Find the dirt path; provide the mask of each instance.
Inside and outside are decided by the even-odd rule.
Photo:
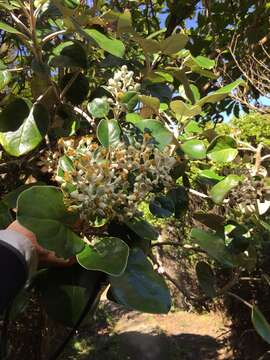
[[[152,315],[135,312],[122,312],[122,309],[115,307],[109,309],[103,307],[104,314],[97,320],[102,324],[102,316],[109,317],[109,324],[102,326],[97,330],[99,336],[92,336],[83,330],[74,341],[68,352],[64,355],[63,359],[75,360],[218,360],[233,359],[230,353],[226,348],[226,346],[224,334],[228,331],[221,317],[216,314],[212,313],[201,315],[180,311],[166,315]],[[112,321],[115,317],[119,317],[116,322]]]

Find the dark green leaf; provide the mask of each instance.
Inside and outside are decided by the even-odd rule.
[[[45,183],[40,182],[36,182],[36,183],[27,184],[19,186],[19,187],[5,195],[2,199],[4,203],[8,206],[9,209],[13,209],[17,207],[17,200],[19,196],[23,191],[28,189],[32,187],[33,186],[40,186],[44,184]]]
[[[6,106],[5,105],[0,115],[0,131],[3,132],[15,131],[21,126],[24,121],[28,116],[30,111],[29,105],[23,99],[19,98],[14,98],[16,99],[11,99]]]
[[[125,95],[121,98],[121,102],[127,105],[128,112],[129,111],[131,111],[135,108],[139,101],[138,93],[135,91],[128,91],[128,92],[124,94]]]
[[[144,312],[153,313],[168,313],[171,306],[171,300],[168,288],[163,278],[153,270],[151,263],[147,259],[142,250],[138,249],[131,249],[126,270],[125,270],[124,274],[118,277],[109,277],[110,280],[112,293],[117,302],[128,307]]]
[[[102,281],[102,274],[98,272],[90,271],[84,269],[78,265],[76,265],[69,268],[60,268],[50,269],[40,276],[37,283],[41,293],[41,299],[48,314],[51,319],[62,323],[67,326],[74,326],[78,320],[90,298],[92,299],[91,307],[89,315],[84,319],[84,324],[88,324],[91,319],[91,314],[95,308],[100,295],[100,281]]]
[[[204,211],[199,211],[194,214],[194,219],[200,222],[206,226],[218,232],[224,232],[224,224],[225,220],[222,216],[212,213],[206,212],[208,213],[202,212]]]
[[[212,270],[210,266],[210,265],[203,261],[201,261],[197,263],[196,268],[196,272],[197,276],[200,286],[205,293],[205,294],[211,298],[215,297],[216,296],[215,283],[215,278]]]
[[[121,275],[124,271],[126,267],[129,253],[129,249],[126,243],[120,239],[115,237],[105,237],[96,239],[93,245],[86,246],[83,251],[76,256],[78,263],[83,267],[88,270],[96,270],[104,272],[110,275],[115,276]]]
[[[49,186],[35,186],[25,191],[18,197],[18,204],[17,219],[21,225],[34,232],[40,245],[49,250],[54,251],[59,257],[68,258],[82,251],[84,247],[84,243],[68,226],[71,216],[71,214],[67,212],[63,200],[63,193],[55,187]]]
[[[167,193],[167,197],[169,197],[172,201],[174,205],[174,214],[176,218],[178,218],[182,216],[187,210],[189,202],[189,199],[188,194],[184,186],[178,186],[174,188],[173,188]]]
[[[159,234],[158,233],[151,224],[150,225],[147,221],[140,219],[132,219],[134,220],[126,221],[125,220],[125,224],[134,232],[141,238],[144,239],[152,240],[156,240]]]
[[[172,216],[175,210],[175,207],[173,202],[171,198],[164,196],[156,196],[154,200],[150,202],[149,207],[150,210],[152,214],[160,218],[164,218]]]
[[[114,146],[118,144],[119,143],[121,131],[117,121],[113,119],[111,120],[102,119],[99,123],[97,129],[97,136],[100,142],[104,147],[109,148],[110,146]]]
[[[71,67],[69,68],[77,67],[85,69],[87,68],[88,64],[87,56],[85,51],[83,47],[79,42],[75,42],[70,45],[66,46],[63,46],[61,52],[60,50],[60,54],[52,58],[50,62],[50,65],[56,67]]]
[[[69,86],[68,90],[67,90],[65,95],[66,99],[70,101],[73,105],[77,105],[82,103],[85,99],[86,98],[89,91],[89,82],[85,75],[81,73],[79,73],[76,77],[76,73],[68,73],[63,76],[63,77],[60,82],[60,87],[62,92],[64,90],[66,86]],[[72,81],[71,85],[69,87],[70,81]],[[74,78],[73,82],[72,80]]]
[[[33,104],[33,106],[28,116],[24,121],[20,127],[15,131],[10,132],[0,133],[0,142],[6,152],[11,155],[18,157],[27,153],[31,151],[37,147],[43,139],[47,132],[49,124],[49,114],[47,110],[44,106],[39,103]]]

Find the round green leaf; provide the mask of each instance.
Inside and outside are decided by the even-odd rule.
[[[222,203],[222,202],[226,196],[234,187],[238,186],[241,179],[241,177],[234,175],[230,174],[226,178],[215,185],[213,187],[210,191],[210,195],[213,201],[218,204]]]
[[[111,146],[113,146],[117,145],[120,139],[120,137],[121,131],[117,121],[113,119],[112,120],[102,119],[99,123],[97,129],[97,135],[98,139],[103,146],[107,148]]]
[[[110,108],[107,98],[103,97],[105,98],[96,98],[87,105],[88,111],[94,118],[102,118],[108,115]]]
[[[221,163],[230,162],[234,160],[238,153],[237,147],[237,143],[236,142],[232,137],[224,135],[223,135],[216,137],[210,144],[207,150],[207,154],[208,158],[218,163]]]
[[[141,131],[145,132],[149,132],[155,139],[157,143],[157,145],[161,150],[171,143],[173,139],[173,135],[160,121],[152,119],[144,119],[146,120],[142,120],[135,123],[135,126],[139,128]]]
[[[203,261],[201,261],[196,264],[196,272],[199,283],[200,286],[205,293],[205,294],[211,298],[215,297],[216,293],[215,286],[215,278],[212,270],[210,266],[210,265]]]
[[[40,245],[47,249],[55,252],[59,257],[68,258],[82,251],[85,245],[82,239],[77,235],[68,227],[71,220],[71,214],[67,212],[63,200],[63,193],[55,187],[49,186],[35,186],[22,192],[18,199],[17,206],[18,206],[17,219],[21,225],[34,232]]]
[[[206,156],[206,148],[204,143],[202,140],[198,140],[194,139],[195,140],[189,140],[181,144],[181,148],[183,151],[189,158],[194,159],[204,159]]]
[[[3,133],[0,133],[0,142],[6,152],[11,155],[18,157],[27,153],[36,148],[40,143],[43,139],[47,132],[49,124],[49,114],[47,110],[44,106],[39,103],[33,104],[33,106],[28,116],[17,130]]]
[[[97,240],[93,246],[91,245],[85,247],[83,251],[76,256],[79,264],[83,267],[88,270],[96,270],[104,272],[110,275],[116,276],[121,275],[124,271],[126,267],[129,253],[129,249],[126,243],[122,240],[118,238],[112,237],[105,237],[97,239]]]
[[[159,274],[154,271],[152,266],[144,254],[142,250],[134,248],[130,250],[130,254],[127,266],[124,274],[118,277],[109,276],[111,287],[111,291],[117,302],[128,307],[139,311],[151,313],[168,313],[171,306],[171,300],[168,288],[163,278]]]
[[[178,218],[182,216],[187,210],[189,204],[189,200],[188,193],[185,188],[184,186],[178,186],[174,188],[173,188],[167,193],[167,197],[170,198],[174,205],[174,214],[176,218]]]
[[[44,184],[45,183],[39,182],[35,182],[37,183],[26,184],[22,185],[5,195],[2,199],[3,201],[9,209],[13,209],[17,207],[17,200],[20,194],[24,191],[32,187],[33,186],[40,186]]]
[[[28,104],[23,99],[19,98],[15,98],[8,102],[9,103],[5,106],[0,114],[0,131],[3,132],[16,131],[22,124],[24,120],[28,117],[30,110]],[[1,80],[1,73],[0,75],[0,82]]]
[[[252,307],[251,320],[255,329],[260,336],[269,344],[270,344],[270,325],[264,316],[261,312],[257,307],[258,306],[254,305]]]

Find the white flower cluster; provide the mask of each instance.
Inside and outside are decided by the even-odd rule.
[[[119,95],[124,93],[128,91],[139,91],[140,89],[140,84],[135,81],[133,77],[134,77],[134,72],[132,71],[128,71],[127,65],[123,65],[120,70],[116,71],[113,78],[108,79],[108,84],[107,89],[117,98]]]
[[[65,155],[71,159],[74,169],[71,171],[65,171],[62,177],[57,176],[56,180],[60,182],[64,191],[72,186],[75,190],[70,193],[66,192],[67,205],[78,209],[83,219],[93,223],[97,218],[108,219],[116,218],[121,221],[127,218],[140,215],[137,209],[140,202],[144,200],[156,187],[163,185],[166,189],[170,188],[173,182],[170,175],[170,171],[174,165],[176,160],[170,156],[168,151],[160,151],[146,141],[137,147],[129,145],[123,144],[114,149],[109,150],[102,148],[89,137],[84,137],[76,144],[75,140],[69,140],[63,141]]]

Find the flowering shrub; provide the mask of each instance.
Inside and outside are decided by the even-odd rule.
[[[183,218],[185,214],[203,225],[186,231],[190,234],[179,246],[192,242],[192,251],[204,253],[204,262],[199,262],[196,268],[199,283],[207,299],[225,295],[237,281],[241,281],[241,274],[254,271],[257,261],[256,252],[261,250],[265,238],[269,240],[269,199],[264,195],[269,185],[269,152],[262,143],[256,147],[238,140],[236,133],[221,136],[212,128],[205,129],[200,121],[210,105],[220,102],[245,83],[240,79],[202,97],[194,82],[194,73],[207,77],[216,78],[214,71],[215,61],[201,56],[194,56],[188,49],[189,38],[186,33],[177,30],[167,38],[162,31],[148,36],[133,24],[129,10],[119,13],[110,10],[108,5],[96,5],[91,8],[80,2],[75,7],[65,1],[15,1],[0,6],[5,22],[0,22],[1,37],[10,39],[0,64],[0,87],[1,95],[0,132],[2,181],[5,185],[1,187],[0,218],[2,227],[8,225],[15,216],[22,225],[34,232],[40,245],[63,258],[76,257],[78,264],[71,269],[47,271],[37,275],[36,279],[49,315],[70,325],[78,322],[81,313],[89,309],[89,293],[98,295],[101,284],[109,285],[108,298],[130,308],[153,313],[167,313],[172,303],[165,279],[172,280],[155,254],[155,247],[163,245],[156,229],[144,219],[144,214],[138,210],[142,201],[147,202],[151,213],[158,218]],[[258,333],[270,344],[270,326],[255,305],[248,304],[252,309],[252,320]],[[217,287],[211,264],[226,268],[232,277],[221,289]],[[204,207],[207,211],[192,211],[192,200],[195,195],[205,202]],[[10,186],[5,183],[14,167],[19,177]],[[20,44],[20,55],[13,57],[14,45]],[[251,193],[252,201],[248,205],[243,191]]]

